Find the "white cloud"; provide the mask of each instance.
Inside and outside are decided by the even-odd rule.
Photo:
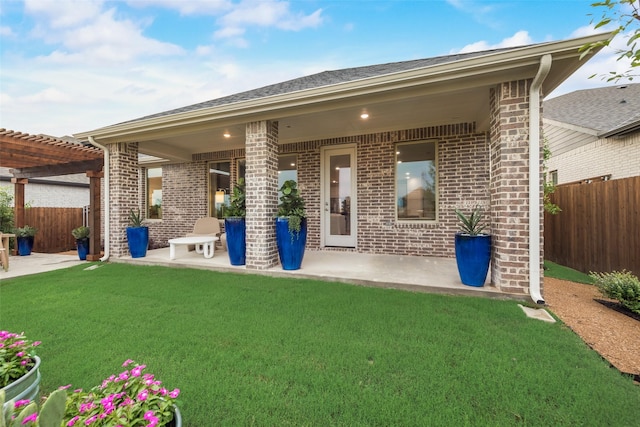
[[[0,26],[0,36],[7,37],[13,36],[15,35],[12,30],[9,26]]]
[[[54,87],[50,87],[37,93],[21,97],[13,102],[22,102],[26,104],[51,103],[69,103],[73,101],[72,97],[58,89]]]
[[[157,6],[169,9],[177,10],[181,15],[217,15],[233,8],[233,3],[229,0],[146,0],[143,2],[139,0],[131,0],[127,3],[133,7],[140,7]]]
[[[498,43],[495,44],[491,44],[484,40],[472,43],[465,46],[462,49],[451,51],[451,53],[464,53],[511,47],[521,46],[534,43],[532,39],[527,31],[518,31],[512,36],[504,39]]]
[[[49,26],[53,29],[67,28],[89,21],[100,13],[103,4],[103,0],[25,0],[25,9],[28,13],[41,16],[47,20]]]
[[[301,13],[295,13],[290,10],[290,3],[286,2],[271,0],[245,0],[240,3],[230,12],[221,17],[219,21],[223,28],[215,33],[217,37],[233,36],[241,29],[245,29],[248,27],[275,27],[283,30],[298,31],[305,28],[314,28],[319,26],[323,22],[322,9],[318,9],[312,13],[308,15]]]

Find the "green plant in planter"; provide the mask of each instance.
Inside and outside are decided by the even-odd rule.
[[[72,234],[75,239],[78,240],[88,238],[90,237],[90,231],[89,227],[84,226],[80,226],[72,230]]]
[[[473,209],[471,213],[467,216],[461,211],[459,209],[455,209],[455,212],[461,223],[460,226],[460,233],[467,234],[473,236],[483,234],[482,231],[486,228],[486,224],[481,223],[483,212],[479,205]]]
[[[224,218],[238,217],[243,218],[246,216],[246,187],[245,182],[243,178],[239,178],[235,186],[234,186],[230,201],[230,205],[224,209]]]
[[[0,333],[0,388],[3,388],[26,375],[34,366],[35,362],[32,357],[35,349],[41,343],[38,341],[31,342],[22,334],[1,330]]]
[[[142,227],[143,225],[143,220],[144,220],[141,214],[139,209],[135,211],[131,209],[129,214],[129,218],[130,226],[133,227]]]
[[[0,406],[3,411],[0,421],[0,427],[16,427],[20,426],[37,427],[59,427],[63,422],[66,403],[67,395],[65,390],[57,390],[52,393],[41,406],[39,413],[36,403],[28,400],[20,400],[6,406],[4,406],[5,400],[5,394],[3,390],[0,390]]]
[[[38,230],[35,228],[28,225],[23,226],[25,227],[19,227],[14,229],[14,234],[18,237],[34,237]]]
[[[301,224],[303,219],[306,218],[305,201],[300,195],[296,181],[292,180],[286,180],[283,184],[279,191],[282,193],[278,207],[278,217],[289,217],[289,231],[292,232],[299,233],[301,229]]]

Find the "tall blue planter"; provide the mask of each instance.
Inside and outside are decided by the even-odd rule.
[[[246,223],[244,218],[238,217],[232,217],[228,218],[225,218],[225,228],[227,247],[229,257],[231,265],[235,265],[237,266],[246,264]]]
[[[25,237],[17,237],[18,254],[21,256],[27,256],[31,254],[34,242],[34,236],[29,236]]]
[[[295,270],[300,269],[304,254],[306,244],[307,232],[307,220],[303,218],[301,225],[301,229],[299,233],[289,232],[289,219],[285,217],[276,218],[276,237],[279,256],[283,270]]]
[[[87,256],[89,252],[89,238],[83,238],[81,239],[76,239],[76,242],[78,254],[80,260],[86,260]]]
[[[455,236],[455,247],[456,259],[458,270],[462,283],[469,286],[480,287],[484,285],[488,271],[491,257],[491,235],[480,235],[472,236],[467,234],[457,233]]]
[[[145,257],[147,251],[149,240],[149,236],[148,227],[129,227],[126,229],[129,248],[129,250],[132,258],[136,258]]]

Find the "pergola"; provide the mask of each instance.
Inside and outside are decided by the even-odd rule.
[[[30,178],[86,173],[90,180],[90,214],[89,218],[90,236],[90,249],[88,259],[98,260],[100,252],[100,215],[101,211],[100,182],[103,175],[103,151],[97,148],[42,135],[33,135],[0,128],[0,165],[9,168],[13,177],[11,181],[15,187],[14,221],[16,227],[23,227],[25,223],[25,186]]]

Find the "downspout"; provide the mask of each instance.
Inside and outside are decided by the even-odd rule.
[[[529,130],[530,141],[529,148],[529,262],[529,289],[532,300],[538,304],[546,304],[541,294],[540,282],[541,278],[540,259],[540,155],[540,93],[541,87],[551,68],[552,58],[549,53],[541,57],[538,71],[530,87],[529,102],[530,107]]]
[[[110,254],[110,213],[110,176],[109,169],[110,156],[108,148],[96,142],[92,136],[88,136],[89,143],[104,151],[104,186],[105,190],[104,201],[104,216],[105,214],[104,229],[105,238],[104,247],[104,255],[100,259],[100,261],[108,261]]]

